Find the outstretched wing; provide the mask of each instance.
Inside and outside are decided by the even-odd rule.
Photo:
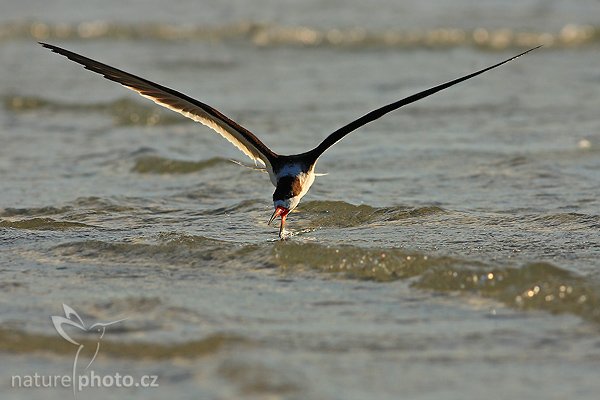
[[[372,111],[358,119],[340,128],[331,134],[321,143],[314,149],[309,151],[315,159],[317,158],[330,147],[336,143],[348,134],[353,131],[381,117],[390,112],[436,93],[440,91],[467,80],[500,66],[528,53],[542,46],[537,46],[501,62],[486,68],[462,77],[439,85],[410,96]]]
[[[117,82],[162,106],[177,112],[212,129],[221,135],[254,161],[259,161],[271,168],[272,161],[278,157],[253,134],[246,129],[222,114],[217,110],[205,104],[179,92],[126,72],[72,52],[53,45],[39,42],[41,45],[82,65],[87,69],[102,75],[107,79]]]

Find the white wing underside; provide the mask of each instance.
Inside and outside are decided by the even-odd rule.
[[[257,138],[250,132],[215,109],[184,94],[137,76],[53,45],[41,43],[45,47],[82,65],[87,69],[102,75],[107,79],[114,81],[134,91],[158,104],[204,125],[214,130],[226,139],[256,163],[259,162],[267,167],[271,172],[270,157],[276,156]]]
[[[267,169],[264,167],[260,167],[256,165],[248,165],[241,162],[237,160],[231,159],[229,161],[237,165],[250,169],[255,171],[268,173]]]
[[[128,88],[134,91],[160,105],[206,126],[218,133],[251,159],[255,162],[258,162],[266,166],[269,160],[263,155],[248,141],[236,130],[223,121],[214,117],[198,107],[184,100],[172,96],[167,93],[159,92],[164,96],[168,96],[170,103],[163,101],[154,95],[134,87],[125,85]],[[156,88],[149,87],[150,91],[158,92]]]

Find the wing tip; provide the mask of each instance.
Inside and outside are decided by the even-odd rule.
[[[42,42],[41,41],[37,43],[43,47],[46,48],[55,53],[65,55],[62,53],[66,51],[65,50],[59,47],[48,43]]]
[[[540,44],[523,52],[511,58],[511,60],[513,60],[518,58],[531,52],[540,48],[544,46],[543,44]]]

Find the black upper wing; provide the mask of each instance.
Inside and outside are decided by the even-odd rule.
[[[373,121],[392,111],[409,104],[417,101],[459,83],[467,80],[511,61],[540,47],[540,45],[519,54],[501,62],[486,68],[462,77],[439,85],[410,96],[372,111],[358,119],[340,128],[331,134],[315,148],[309,152],[316,159],[330,147],[336,143],[349,133]]]
[[[106,78],[121,84],[158,104],[177,112],[191,119],[206,125],[221,135],[253,160],[262,162],[272,169],[272,164],[278,157],[252,133],[215,109],[205,104],[179,92],[126,72],[72,52],[50,44],[40,43],[41,45],[82,65],[87,69],[100,74]]]

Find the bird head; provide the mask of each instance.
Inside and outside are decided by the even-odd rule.
[[[281,223],[279,233],[279,237],[282,238],[286,217],[291,211],[295,209],[303,195],[302,189],[303,187],[302,180],[297,176],[283,176],[278,179],[275,191],[273,195],[273,201],[275,209],[269,221],[269,225],[276,217],[281,217]]]

